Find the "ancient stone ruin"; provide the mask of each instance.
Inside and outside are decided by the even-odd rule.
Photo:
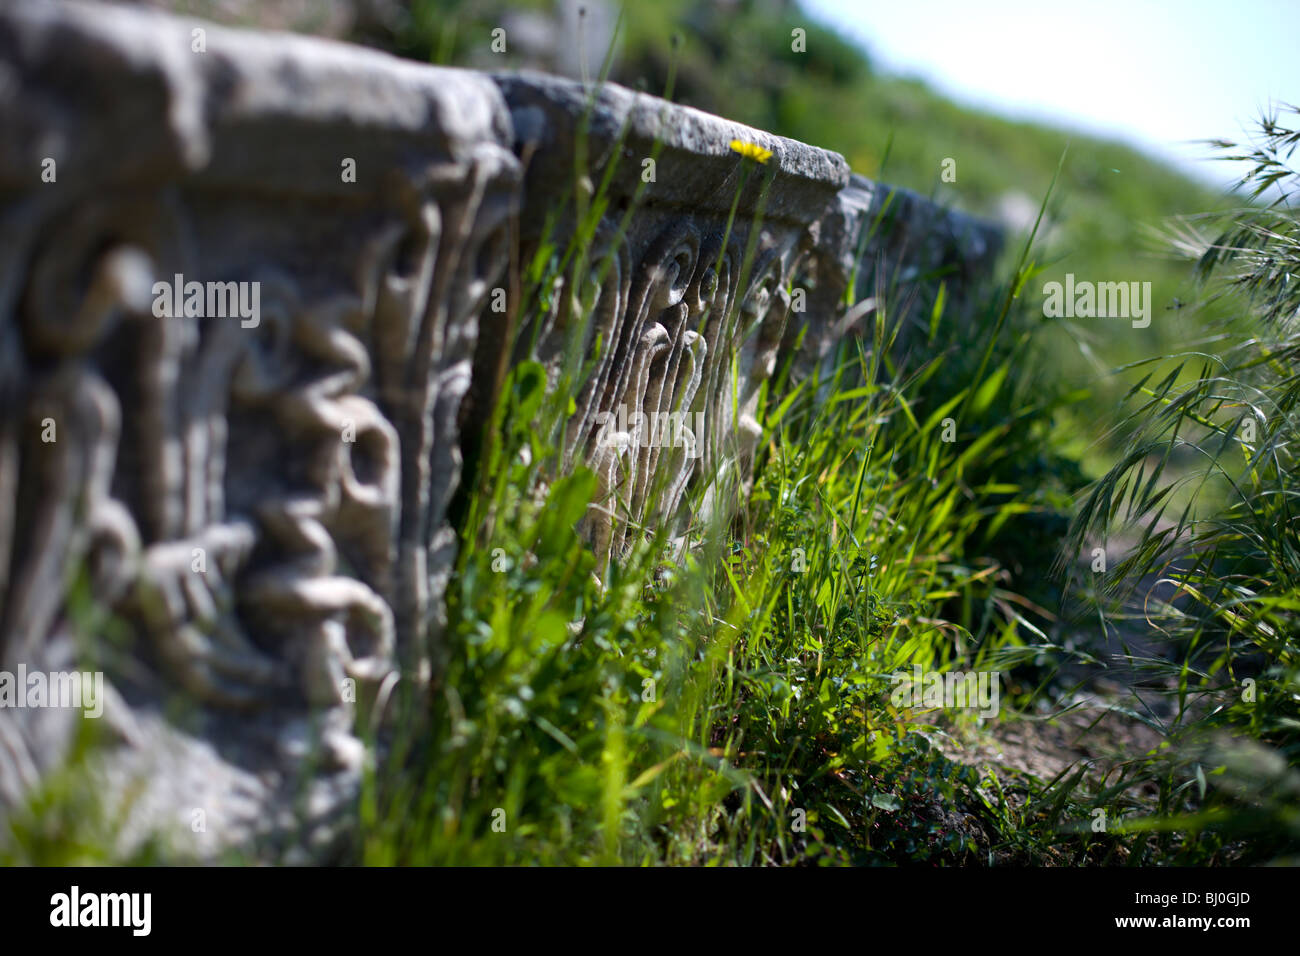
[[[117,7],[20,0],[0,8],[0,671],[11,678],[0,693],[0,816],[16,807],[65,759],[88,708],[50,706],[66,690],[97,698],[104,794],[132,794],[123,841],[165,830],[198,858],[260,840],[327,848],[358,786],[363,761],[353,689],[381,701],[400,680],[423,681],[445,625],[443,599],[458,545],[447,511],[510,363],[531,357],[558,373],[576,340],[589,373],[563,436],[563,462],[595,470],[601,493],[582,529],[599,557],[617,556],[634,528],[673,526],[692,486],[707,509],[726,508],[746,481],[756,442],[759,389],[782,359],[811,375],[864,313],[846,309],[881,275],[957,302],[990,269],[1001,239],[990,227],[851,174],[841,156],[613,85],[432,67],[328,40],[250,32]],[[596,227],[586,288],[558,289],[549,312],[528,312],[517,303],[517,265],[576,230],[574,192],[593,191],[608,175],[604,216]],[[606,440],[619,411],[682,416],[690,441],[670,444]],[[105,673],[101,693],[57,679],[82,670],[89,655]],[[578,142],[588,171],[574,178]]]

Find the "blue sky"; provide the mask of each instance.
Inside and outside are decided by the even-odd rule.
[[[1041,120],[1133,143],[1214,182],[1227,183],[1235,172],[1225,164],[1205,162],[1206,149],[1185,141],[1212,138],[1239,138],[1269,100],[1300,103],[1300,0],[1079,0],[1070,4],[1043,0],[802,0],[806,10],[866,48],[880,70],[919,77],[953,99],[1014,117]]]

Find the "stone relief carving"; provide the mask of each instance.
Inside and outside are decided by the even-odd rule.
[[[747,484],[761,430],[756,419],[760,390],[804,331],[805,362],[822,360],[836,328],[864,226],[880,197],[872,184],[853,179],[840,156],[627,90],[532,75],[497,76],[429,67],[322,40],[225,30],[206,24],[206,52],[191,51],[191,21],[125,8],[22,0],[0,11],[0,669],[69,667],[76,639],[106,647],[105,620],[115,620],[128,646],[113,662],[107,718],[119,745],[108,788],[149,779],[142,815],[166,822],[200,805],[223,824],[191,848],[199,855],[301,826],[293,808],[307,766],[311,814],[327,822],[356,794],[364,753],[355,731],[357,697],[381,704],[401,674],[423,683],[446,624],[443,600],[458,546],[447,512],[507,361],[535,357],[555,375],[571,359],[589,368],[561,440],[563,469],[590,466],[600,487],[583,529],[599,557],[615,561],[644,529],[685,527],[735,508]],[[563,288],[509,356],[509,320],[485,305],[543,240],[542,227],[572,175],[575,128],[588,117],[593,179],[611,170],[609,201],[581,288]],[[62,753],[67,715],[0,710],[0,813],[18,803]],[[905,207],[913,236],[929,237],[935,213],[918,200]],[[182,727],[165,712],[177,695],[197,711]],[[770,150],[767,163],[741,159],[736,140]],[[942,248],[959,265],[968,246],[958,236]],[[554,238],[563,243],[576,226],[561,214]],[[793,308],[791,290],[807,286],[806,310]],[[655,156],[657,176],[645,184],[642,159]],[[875,251],[908,260],[906,243]]]
[[[352,704],[390,686],[402,666],[419,675],[441,624],[442,593],[456,549],[445,511],[459,476],[457,413],[468,383],[479,309],[507,263],[507,230],[517,199],[519,166],[506,147],[504,110],[488,80],[446,70],[408,84],[409,66],[379,54],[311,41],[254,39],[212,28],[206,54],[187,58],[189,32],[181,21],[106,8],[20,6],[6,15],[0,32],[18,38],[15,68],[35,87],[19,95],[56,98],[54,115],[79,115],[78,95],[41,87],[40,76],[94,61],[111,64],[97,82],[145,89],[159,106],[144,122],[165,125],[183,97],[198,99],[207,127],[172,130],[174,177],[116,180],[66,172],[42,194],[39,165],[10,154],[3,165],[4,219],[22,229],[5,247],[0,313],[5,369],[0,486],[0,550],[6,573],[0,595],[0,658],[9,669],[77,629],[67,612],[76,575],[86,569],[89,601],[127,625],[147,673],[112,676],[134,700],[182,694],[191,705],[257,714],[274,739],[299,732],[298,714],[328,711],[318,743],[324,769],[356,779],[363,749],[350,731]],[[188,298],[188,280],[250,287],[256,316],[213,314]],[[14,731],[0,777],[31,779],[29,733]],[[16,93],[0,117],[6,136],[28,116]],[[308,134],[288,143],[272,130],[276,124]],[[344,157],[361,170],[353,183],[340,173]],[[312,88],[313,99],[298,101],[300,82]],[[127,57],[127,40],[145,50]]]
[[[535,336],[525,333],[517,360],[532,355],[554,371],[564,362],[571,340],[566,316],[572,302],[583,300],[591,317],[578,352],[594,364],[563,439],[565,465],[582,462],[598,474],[598,495],[585,529],[599,557],[616,560],[639,530],[683,526],[740,498],[760,431],[755,415],[760,386],[772,375],[790,309],[789,287],[815,245],[819,221],[849,177],[840,156],[613,86],[594,91],[575,81],[535,75],[497,77],[515,121],[516,151],[528,160],[521,228],[524,259],[557,236],[540,234],[548,208],[573,178],[572,145],[578,124],[587,122],[591,165],[586,182],[610,181],[595,261],[606,267],[581,289],[565,288]],[[731,143],[756,143],[773,153],[766,165],[748,163]],[[701,485],[699,514],[686,514],[680,509],[691,481]],[[561,244],[574,227],[563,217],[556,233]],[[674,414],[684,417],[680,427],[670,420],[666,442],[662,423]],[[636,208],[625,231],[621,226],[628,207]],[[654,176],[645,179],[646,159],[653,159]]]

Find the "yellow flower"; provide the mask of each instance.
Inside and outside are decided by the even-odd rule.
[[[739,140],[732,140],[729,147],[735,152],[764,164],[770,159],[773,154],[771,150],[766,149],[756,144]]]

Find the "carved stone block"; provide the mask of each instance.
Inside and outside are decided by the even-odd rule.
[[[538,358],[557,376],[563,365],[591,364],[562,441],[565,465],[586,464],[599,476],[599,494],[587,529],[598,554],[617,557],[629,542],[629,534],[689,516],[678,513],[688,482],[701,482],[701,510],[708,513],[743,493],[760,430],[755,415],[760,386],[773,372],[791,308],[791,288],[817,247],[820,222],[850,178],[841,156],[616,86],[586,87],[577,81],[526,74],[497,76],[514,121],[516,151],[527,166],[521,227],[522,261],[527,262],[543,242],[563,253],[578,223],[578,194],[606,181],[604,213],[583,274],[565,273],[551,309],[531,317],[537,328],[524,327],[516,359]],[[506,343],[485,327],[476,374],[488,376],[487,364]],[[575,180],[574,143],[585,146],[587,164]],[[740,150],[755,146],[768,154],[762,162],[746,158]],[[590,318],[576,330],[575,314]]]
[[[110,675],[125,743],[178,692],[193,706],[192,738],[217,744],[233,775],[249,774],[250,831],[315,748],[333,794],[344,797],[357,781],[361,748],[349,732],[356,693],[390,687],[400,667],[418,674],[442,623],[442,593],[457,545],[445,512],[460,473],[456,414],[469,382],[480,305],[504,267],[519,181],[508,116],[493,82],[473,73],[420,66],[340,43],[240,32],[120,8],[23,2],[0,13],[0,668],[37,667],[63,642],[103,638],[70,612],[79,600],[119,623],[139,665]],[[33,745],[39,713],[1,710],[0,780],[27,780],[58,756]],[[159,750],[154,783],[180,800],[166,821],[186,823],[194,802],[173,759]],[[146,751],[173,734],[157,721],[133,749]],[[242,813],[217,794],[208,822]],[[120,756],[111,766],[139,770],[149,761]]]

